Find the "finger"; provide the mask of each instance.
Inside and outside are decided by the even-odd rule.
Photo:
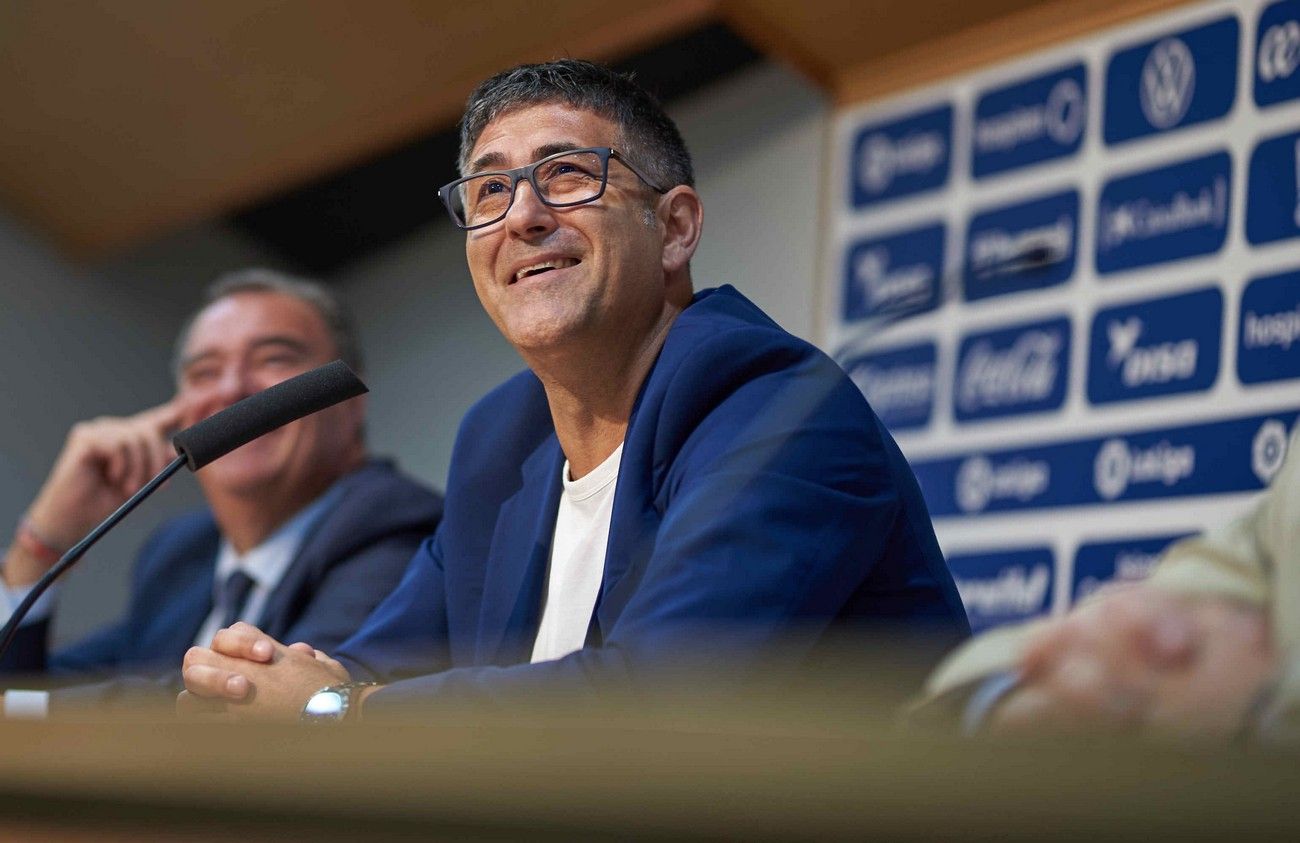
[[[1094,728],[1118,729],[1135,726],[1147,702],[1146,684],[1129,681],[1127,677],[1116,672],[1114,665],[1103,659],[1076,653],[1068,656],[1060,662],[1052,673],[1038,684],[1060,713]]]
[[[239,701],[244,700],[251,692],[251,684],[247,677],[231,671],[205,664],[194,664],[183,668],[182,675],[186,689],[193,694],[203,697]]]
[[[104,478],[108,485],[116,488],[122,485],[128,465],[128,457],[119,443],[105,444],[103,449],[104,459]]]
[[[1130,590],[1109,601],[1098,621],[1097,635],[1105,635],[1117,640],[1112,643],[1118,648],[1129,648],[1136,659],[1135,666],[1140,669],[1171,668],[1186,665],[1196,653],[1197,641],[1190,606],[1182,599],[1150,588]]]
[[[184,399],[177,395],[167,402],[150,409],[141,414],[141,418],[161,437],[165,437],[169,432],[174,430],[179,426],[185,404]]]
[[[1051,670],[1055,662],[1061,658],[1072,646],[1076,633],[1073,616],[1063,618],[1059,618],[1049,622],[1028,641],[1021,655],[1018,670],[1022,676],[1032,679]]]
[[[137,435],[128,437],[127,443],[132,459],[132,473],[129,479],[128,490],[133,492],[143,486],[152,476],[153,453],[149,444],[145,437]]]
[[[224,700],[205,698],[194,694],[188,691],[181,691],[177,697],[175,707],[177,717],[184,720],[217,722],[231,720],[231,716],[227,710],[227,704]]]
[[[1040,733],[1062,731],[1070,723],[1064,711],[1044,688],[1028,686],[1015,691],[995,708],[989,720],[989,726],[992,731],[1002,733]]]
[[[264,663],[271,662],[275,653],[275,641],[250,624],[238,623],[230,627],[220,630],[215,634],[211,646],[213,651],[229,657]]]
[[[315,650],[315,657],[317,661],[333,669],[346,672],[342,665],[338,660],[319,650]]]
[[[310,644],[303,642],[296,642],[288,646],[288,650],[314,656],[317,651]]]

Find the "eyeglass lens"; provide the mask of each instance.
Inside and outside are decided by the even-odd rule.
[[[534,171],[533,182],[542,200],[551,205],[579,204],[597,198],[604,186],[605,172],[602,156],[593,152],[574,152],[542,161]],[[469,226],[482,225],[504,217],[511,204],[513,194],[511,177],[499,174],[486,174],[464,179],[452,193],[453,208],[464,224]]]

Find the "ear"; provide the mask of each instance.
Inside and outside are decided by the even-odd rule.
[[[662,264],[665,275],[670,276],[685,270],[698,246],[702,228],[703,210],[699,194],[691,187],[682,185],[673,188],[660,199],[658,215],[663,226],[663,241]]]

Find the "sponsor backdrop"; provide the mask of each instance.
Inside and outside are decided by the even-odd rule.
[[[828,346],[867,396],[914,465],[975,628],[1066,608],[1107,581],[1144,577],[1168,542],[1240,513],[1279,468],[1300,409],[1300,0],[1198,3],[837,117],[824,294]]]

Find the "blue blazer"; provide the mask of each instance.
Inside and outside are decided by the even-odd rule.
[[[479,703],[528,694],[558,682],[572,688],[605,684],[632,691],[659,671],[685,663],[743,677],[777,646],[808,649],[845,627],[872,624],[942,632],[947,647],[969,632],[964,611],[933,534],[915,479],[898,449],[840,367],[814,347],[788,334],[733,288],[702,292],[675,322],[632,410],[617,480],[603,578],[585,649],[553,662],[527,665],[538,626],[564,461],[541,384],[530,371],[512,378],[473,407],[461,425],[450,468],[446,514],[437,534],[421,547],[402,582],[337,654],[354,675],[393,683],[367,699],[368,716],[392,706],[454,697]]]
[[[395,587],[418,544],[436,528],[443,507],[440,496],[397,472],[389,462],[373,461],[338,481],[339,499],[307,537],[265,607],[259,626],[278,640],[340,643],[355,631],[366,616]],[[9,672],[52,672],[81,682],[96,674],[178,674],[180,662],[212,608],[213,580],[220,535],[211,514],[205,510],[174,518],[158,529],[143,546],[133,572],[129,607],[122,619],[70,646],[47,655],[48,620],[23,627],[0,667]]]

